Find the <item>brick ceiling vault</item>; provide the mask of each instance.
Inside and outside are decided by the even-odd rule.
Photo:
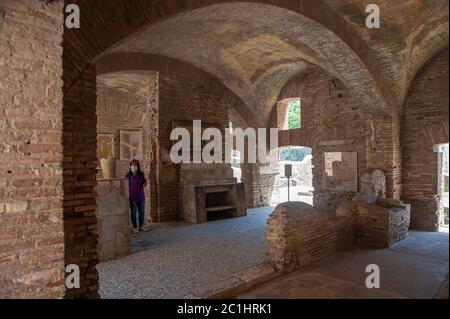
[[[164,74],[168,74],[197,84],[206,87],[219,98],[229,103],[239,113],[249,126],[258,127],[262,126],[254,112],[243,103],[241,99],[232,91],[226,87],[223,83],[206,72],[188,63],[175,59],[169,58],[165,56],[143,53],[113,53],[103,55],[95,61],[99,83],[115,89],[119,89],[121,81],[120,77],[124,77],[128,80],[125,85],[125,89],[128,93],[135,94],[135,87],[139,87],[139,85],[135,85],[130,77],[134,74],[141,74],[150,71],[156,71]],[[111,77],[118,79],[112,82],[104,80]]]
[[[194,1],[180,0],[149,1],[143,0],[78,0],[82,14],[82,26],[90,26],[76,30],[66,30],[64,37],[64,81],[66,91],[87,65],[107,53],[135,52],[165,56],[187,62],[210,74],[237,95],[258,116],[261,123],[268,124],[271,109],[282,87],[291,79],[315,67],[320,67],[341,80],[361,102],[362,107],[373,114],[388,114],[400,110],[410,83],[416,72],[434,52],[448,42],[448,0],[380,0],[382,29],[368,29],[364,26],[366,2],[361,0],[266,0],[248,2],[199,0]]]

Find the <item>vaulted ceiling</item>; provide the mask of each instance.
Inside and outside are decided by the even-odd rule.
[[[189,63],[203,70],[221,82],[243,100],[261,122],[267,124],[271,110],[283,86],[291,79],[319,66],[340,79],[359,99],[368,112],[387,114],[400,111],[409,86],[417,71],[432,54],[448,43],[448,0],[377,0],[381,10],[381,29],[368,29],[365,25],[367,0],[282,0],[241,2],[231,1],[183,1],[111,0],[107,1],[79,0],[83,12],[89,11],[86,18],[91,27],[88,31],[66,32],[66,55],[81,63],[88,63],[105,54],[124,52],[136,52],[165,56]],[[78,52],[72,52],[80,42],[87,46]],[[70,67],[79,68],[74,61]],[[70,74],[64,78],[70,83]]]

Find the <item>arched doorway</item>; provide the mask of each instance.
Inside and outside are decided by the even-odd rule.
[[[301,201],[313,205],[313,182],[312,149],[308,147],[294,146],[289,147],[284,147],[279,149],[278,173],[275,177],[274,186],[272,191],[271,204],[276,205],[283,202],[290,201]],[[292,173],[289,179],[286,176],[286,167],[289,166]]]

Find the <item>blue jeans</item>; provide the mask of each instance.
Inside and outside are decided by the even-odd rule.
[[[145,205],[145,201],[135,201],[129,200],[131,213],[131,221],[134,228],[137,228],[136,214],[138,211],[139,217],[139,227],[143,226],[144,224]]]

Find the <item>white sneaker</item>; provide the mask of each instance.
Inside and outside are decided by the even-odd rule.
[[[139,229],[137,228],[133,228],[133,234],[138,234],[139,233]]]

